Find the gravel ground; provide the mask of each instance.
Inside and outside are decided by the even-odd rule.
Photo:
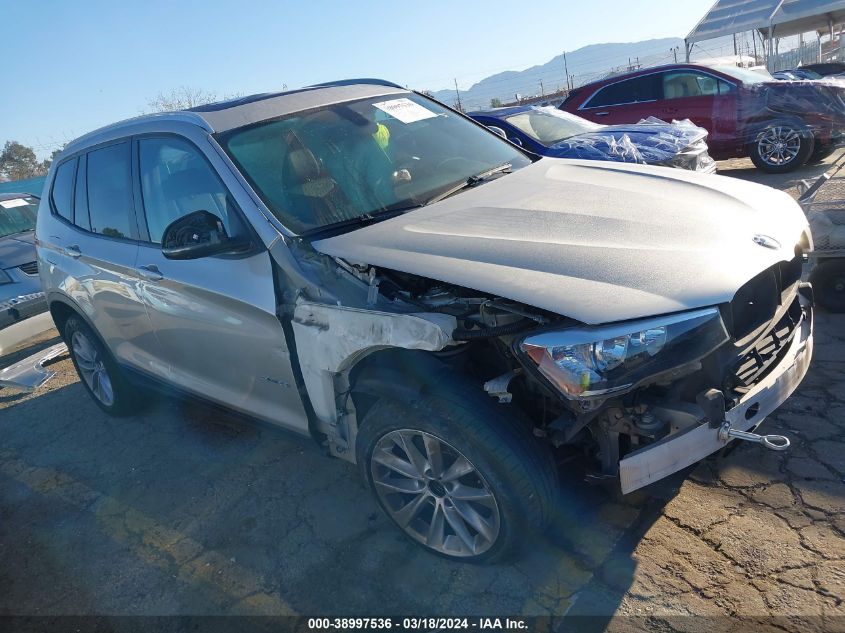
[[[728,454],[619,501],[567,472],[558,516],[548,537],[531,542],[516,562],[486,567],[452,563],[427,554],[407,542],[381,515],[349,464],[324,457],[315,447],[272,428],[252,425],[205,408],[156,397],[144,414],[118,421],[104,416],[89,399],[67,359],[52,364],[57,377],[32,395],[0,389],[0,615],[235,615],[239,614],[590,615],[579,625],[624,630],[646,626],[659,630],[747,630],[752,624],[778,630],[839,630],[845,623],[845,315],[817,314],[815,358],[800,390],[762,426],[765,431],[791,436],[794,447],[780,454],[744,443]],[[800,177],[762,177],[745,160],[722,164],[723,173],[792,188]],[[821,169],[807,168],[801,178]]]

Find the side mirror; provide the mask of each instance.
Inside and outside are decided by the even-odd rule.
[[[247,251],[251,243],[247,240],[238,238],[233,239],[229,237],[222,220],[217,216],[205,210],[199,210],[177,219],[165,228],[162,238],[162,254],[169,259],[180,260],[195,259],[214,255],[231,254]]]
[[[507,137],[506,133],[502,128],[495,126],[488,126],[489,130],[505,139],[507,139]]]

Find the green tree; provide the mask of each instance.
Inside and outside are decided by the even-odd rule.
[[[45,175],[49,165],[47,161],[39,162],[33,149],[15,141],[7,141],[0,153],[0,179],[15,181]]]
[[[498,98],[492,98],[490,102],[490,107],[493,108],[498,108],[503,106],[503,105],[502,101]]]

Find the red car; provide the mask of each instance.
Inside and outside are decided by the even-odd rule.
[[[775,81],[765,74],[730,66],[707,67],[691,64],[675,64],[650,68],[612,77],[577,88],[560,107],[564,110],[601,124],[634,123],[651,115],[665,120],[688,119],[709,131],[710,154],[717,160],[748,156],[760,170],[776,173],[788,172],[810,161],[821,160],[832,152],[842,139],[845,132],[845,81]]]

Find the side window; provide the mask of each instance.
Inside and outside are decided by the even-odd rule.
[[[87,158],[87,179],[88,207],[90,219],[90,231],[112,237],[128,238],[133,237],[135,232],[132,228],[134,217],[131,186],[131,177],[129,144],[125,142],[90,152]]]
[[[690,97],[713,96],[719,94],[719,83],[724,83],[712,76],[694,72],[668,72],[663,74],[663,91],[665,99],[672,99]]]
[[[719,83],[719,94],[728,94],[732,93],[736,91],[736,86],[728,82],[719,79],[718,85]]]
[[[67,220],[73,223],[73,198],[74,184],[76,173],[76,168],[78,159],[74,158],[63,163],[58,166],[52,187],[51,196],[52,205],[56,213]]]
[[[659,97],[656,87],[655,75],[645,75],[606,86],[590,99],[585,107],[599,107],[653,101]]]
[[[87,201],[86,162],[86,156],[84,155],[79,158],[79,164],[77,172],[75,192],[75,202],[74,206],[75,210],[74,224],[87,231],[91,230]]]
[[[229,211],[231,204],[226,189],[213,169],[195,147],[188,142],[173,137],[144,139],[139,141],[139,162],[143,202],[150,239],[153,243],[160,243],[165,228],[176,219],[199,210],[205,210],[221,218],[228,233],[232,235],[232,222],[236,217]]]

